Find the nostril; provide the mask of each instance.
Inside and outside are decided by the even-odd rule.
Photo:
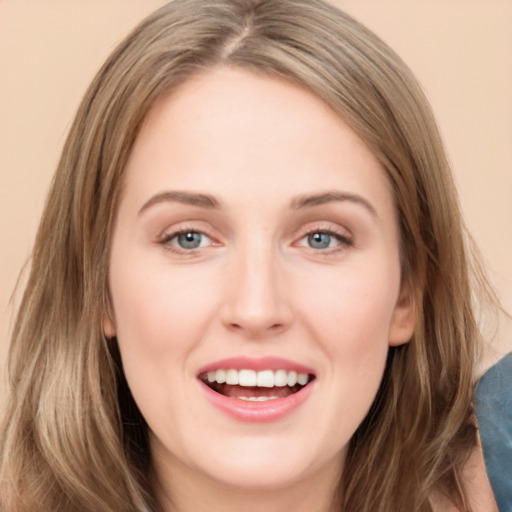
[[[254,337],[254,338],[261,337],[266,337],[270,335],[276,335],[285,329],[285,324],[280,322],[272,323],[268,325],[259,324],[253,323],[251,324],[247,322],[245,323],[229,322],[231,323],[227,323],[227,328],[232,331],[241,333],[245,333],[245,336]]]

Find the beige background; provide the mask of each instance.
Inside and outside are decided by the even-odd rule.
[[[403,57],[420,79],[433,105],[453,163],[467,221],[488,262],[490,273],[506,308],[512,312],[512,0],[336,0],[337,4],[371,27]],[[137,21],[164,2],[160,0],[0,0],[0,345],[5,347],[14,308],[9,302],[19,272],[28,258],[46,193],[65,136],[78,103],[94,73],[115,45]],[[495,346],[497,355],[512,348],[512,330],[506,322],[502,327]]]

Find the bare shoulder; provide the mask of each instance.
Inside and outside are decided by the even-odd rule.
[[[467,463],[464,472],[464,477],[466,489],[468,490],[470,504],[472,512],[499,512],[485,469],[481,446],[477,446]],[[436,496],[432,501],[433,512],[461,512],[448,499],[442,496]]]

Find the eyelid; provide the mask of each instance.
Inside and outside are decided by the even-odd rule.
[[[180,254],[184,254],[193,255],[198,252],[209,248],[223,245],[217,233],[208,224],[203,221],[186,221],[166,228],[157,236],[155,242],[170,251]],[[354,237],[351,231],[346,228],[330,222],[319,222],[307,224],[297,231],[291,246],[297,246],[306,248],[315,253],[326,255],[344,250],[354,245]],[[211,241],[205,246],[187,249],[181,248],[178,245],[169,243],[177,236],[191,232],[201,234],[208,238]],[[338,240],[339,244],[334,247],[320,248],[309,247],[300,243],[307,237],[315,233],[323,233],[331,236]]]
[[[330,223],[316,223],[313,225],[304,229],[296,239],[294,245],[298,245],[302,240],[311,235],[317,233],[323,233],[334,237],[340,242],[337,246],[323,249],[308,247],[305,245],[300,245],[298,246],[305,247],[315,253],[326,255],[340,251],[346,250],[348,247],[352,247],[354,244],[354,238],[352,233],[347,229],[336,225],[329,222]]]
[[[183,235],[190,234],[192,233],[200,235],[210,240],[211,241],[212,239],[206,233],[196,230],[182,230],[168,234],[163,237],[162,243],[168,243],[177,238]],[[193,249],[188,249],[187,252],[188,252]]]
[[[188,221],[180,224],[171,226],[161,231],[159,235],[156,238],[156,243],[162,246],[167,250],[181,254],[185,254],[192,255],[197,251],[206,249],[208,247],[221,245],[221,242],[218,241],[218,237],[214,234],[212,229],[205,225],[201,222],[197,223]],[[209,239],[211,243],[206,246],[189,249],[183,249],[176,245],[169,243],[178,236],[187,233],[195,233],[203,235]]]

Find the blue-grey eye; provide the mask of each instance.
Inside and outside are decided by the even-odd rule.
[[[319,232],[315,232],[317,233],[312,233],[307,236],[308,245],[312,248],[317,249],[324,249],[330,247],[332,241],[334,237],[327,233]]]
[[[176,235],[176,241],[180,248],[185,249],[196,249],[202,245],[204,235],[202,233],[194,232],[187,232]]]

